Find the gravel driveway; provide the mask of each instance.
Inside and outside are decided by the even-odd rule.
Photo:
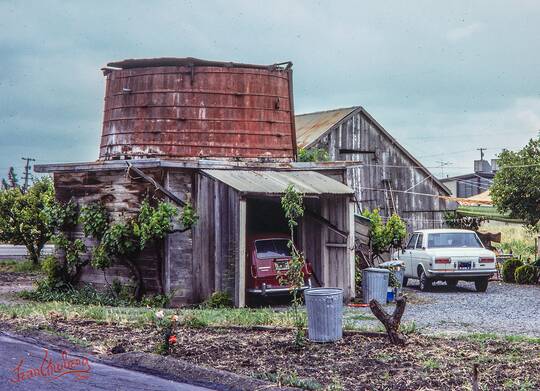
[[[416,279],[411,281],[405,290],[410,300],[405,312],[402,322],[414,322],[420,332],[428,334],[447,334],[451,335],[469,333],[494,333],[504,335],[523,335],[535,337],[540,337],[540,286],[509,284],[498,282],[490,282],[487,292],[483,293],[477,293],[474,288],[474,283],[462,282],[455,288],[449,288],[443,283],[437,283],[434,287],[432,292],[420,292]],[[344,317],[369,328],[377,327],[381,324],[377,321],[354,320],[358,312],[372,315],[369,308],[348,308]],[[391,307],[386,311],[392,311]]]

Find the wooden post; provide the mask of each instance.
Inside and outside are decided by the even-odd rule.
[[[237,286],[238,292],[238,302],[237,304],[239,308],[245,307],[246,281],[246,212],[246,199],[239,200],[239,252],[238,250],[239,257],[238,268],[237,272],[238,278],[238,282]]]
[[[355,259],[355,228],[354,207],[354,203],[349,201],[348,206],[349,228],[348,245],[347,250],[349,258],[349,280],[350,290],[349,288],[350,295],[350,299],[352,299],[356,296],[355,287],[356,284],[355,281],[356,264]]]

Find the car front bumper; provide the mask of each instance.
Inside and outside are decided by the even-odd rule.
[[[467,278],[482,277],[490,277],[498,271],[495,269],[485,269],[477,270],[460,270],[446,271],[432,270],[428,270],[428,277],[445,278],[453,278],[457,279],[467,277]]]
[[[247,292],[256,295],[260,295],[264,296],[269,295],[286,295],[291,293],[291,287],[281,287],[277,288],[271,287],[267,287],[266,284],[262,284],[262,286],[260,289],[256,288],[247,289]],[[298,290],[302,291],[311,288],[311,280],[309,280],[307,285],[305,285]]]

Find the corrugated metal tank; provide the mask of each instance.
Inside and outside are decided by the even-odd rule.
[[[265,66],[208,61],[191,58],[131,59],[108,64],[103,70],[106,77],[106,89],[103,128],[100,149],[100,158],[105,160],[141,157],[156,157],[173,159],[192,158],[207,158],[266,159],[284,161],[293,160],[296,152],[291,63],[287,63]]]

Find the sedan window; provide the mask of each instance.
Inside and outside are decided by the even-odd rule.
[[[452,232],[448,233],[439,233],[429,234],[428,239],[428,248],[482,248],[483,246],[478,238],[475,233],[469,232]]]
[[[416,245],[416,249],[422,249],[423,245],[422,246],[423,240],[423,234],[419,234],[418,239]]]
[[[258,258],[262,259],[266,258],[287,257],[291,256],[290,250],[288,246],[288,240],[284,239],[270,239],[266,240],[256,240],[255,245]]]
[[[406,249],[414,249],[417,237],[418,237],[418,234],[413,234],[408,243],[406,247]]]

